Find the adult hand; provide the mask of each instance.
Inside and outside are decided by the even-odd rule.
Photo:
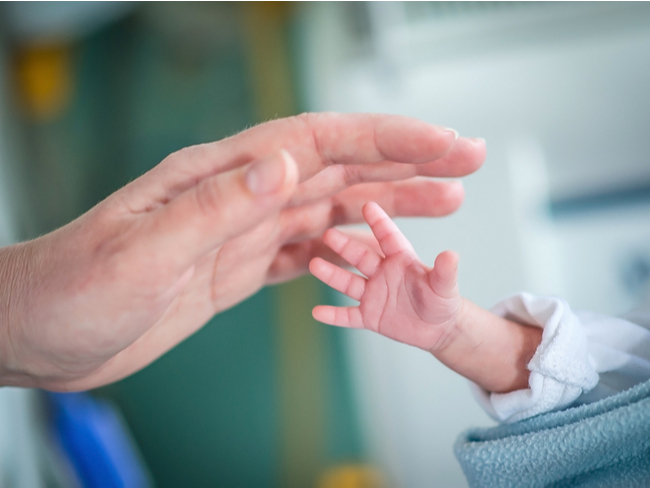
[[[379,202],[391,216],[439,216],[453,212],[462,203],[463,191],[459,184],[416,178],[420,176],[458,177],[477,170],[486,155],[483,140],[457,138],[455,132],[406,117],[385,115],[307,114],[266,123],[222,141],[186,148],[169,156],[158,166],[114,194],[71,223],[43,237],[0,250],[0,383],[60,390],[88,389],[118,380],[143,367],[204,325],[212,316],[242,301],[266,284],[285,281],[306,272],[313,256],[333,257],[319,238],[331,226],[361,221],[361,206],[370,199]]]

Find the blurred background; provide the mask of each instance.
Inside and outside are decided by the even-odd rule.
[[[304,111],[385,112],[409,115],[487,140],[488,157],[481,171],[465,179],[466,201],[459,213],[441,220],[405,219],[397,221],[424,261],[431,264],[437,253],[451,247],[461,255],[460,282],[462,294],[485,308],[520,290],[565,297],[573,308],[618,315],[649,296],[650,271],[650,5],[643,3],[396,2],[374,3],[31,3],[0,4],[0,244],[32,238],[61,226],[183,146],[224,138],[259,122]],[[144,370],[120,382],[82,396],[51,395],[31,390],[0,388],[0,487],[92,486],[231,487],[453,487],[466,485],[452,454],[453,441],[464,428],[492,423],[473,401],[465,380],[446,370],[426,353],[362,331],[339,330],[314,323],[309,312],[315,303],[343,301],[309,277],[265,290],[211,321],[202,330]]]

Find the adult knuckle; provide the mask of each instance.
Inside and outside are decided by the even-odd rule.
[[[176,164],[183,163],[187,161],[191,161],[195,157],[200,146],[186,146],[175,151],[169,154],[160,164]]]
[[[216,179],[202,181],[196,188],[195,195],[197,211],[202,215],[207,216],[213,216],[217,217],[222,216],[222,190]]]
[[[307,112],[303,112],[303,113],[296,115],[292,117],[297,122],[301,123],[310,128],[312,128],[323,115],[322,113]]]

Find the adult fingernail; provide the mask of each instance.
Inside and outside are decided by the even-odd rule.
[[[455,130],[451,128],[446,128],[446,130],[453,133],[455,139],[458,139],[459,135],[458,131]]]
[[[482,142],[484,144],[486,144],[486,139],[484,138],[474,138],[475,141]]]
[[[281,151],[280,154],[275,155],[271,158],[254,163],[248,170],[245,178],[247,187],[255,194],[261,195],[275,192],[281,189],[286,178],[286,161],[287,155],[285,151]]]

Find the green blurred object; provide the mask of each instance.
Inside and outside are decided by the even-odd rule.
[[[22,129],[25,178],[31,183],[31,213],[38,217],[22,229],[24,237],[31,237],[64,224],[181,147],[227,137],[266,117],[268,111],[286,115],[295,111],[295,94],[286,91],[291,82],[288,31],[277,31],[289,23],[288,9],[281,5],[241,7],[233,4],[153,4],[143,5],[129,17],[70,47],[74,80],[69,103],[55,120],[25,120]],[[364,455],[344,349],[345,332],[314,323],[310,313],[312,305],[332,300],[329,290],[309,277],[307,281],[265,289],[238,306],[214,318],[203,329],[139,373],[94,393],[112,398],[121,408],[159,487],[240,487],[313,486],[325,469],[338,464],[363,462]],[[270,65],[254,61],[265,57],[269,47],[284,59],[284,72],[275,74],[269,93],[258,90]],[[266,25],[268,12],[276,16],[273,25]],[[251,25],[258,36],[251,40]],[[269,99],[284,89],[282,97]],[[266,42],[270,35],[276,44]]]
[[[144,370],[110,388],[111,396],[120,404],[159,486],[166,487],[251,486],[274,486],[278,476],[278,435],[277,369],[274,347],[274,329],[269,322],[270,292],[263,291],[239,306],[215,318],[199,332]]]

